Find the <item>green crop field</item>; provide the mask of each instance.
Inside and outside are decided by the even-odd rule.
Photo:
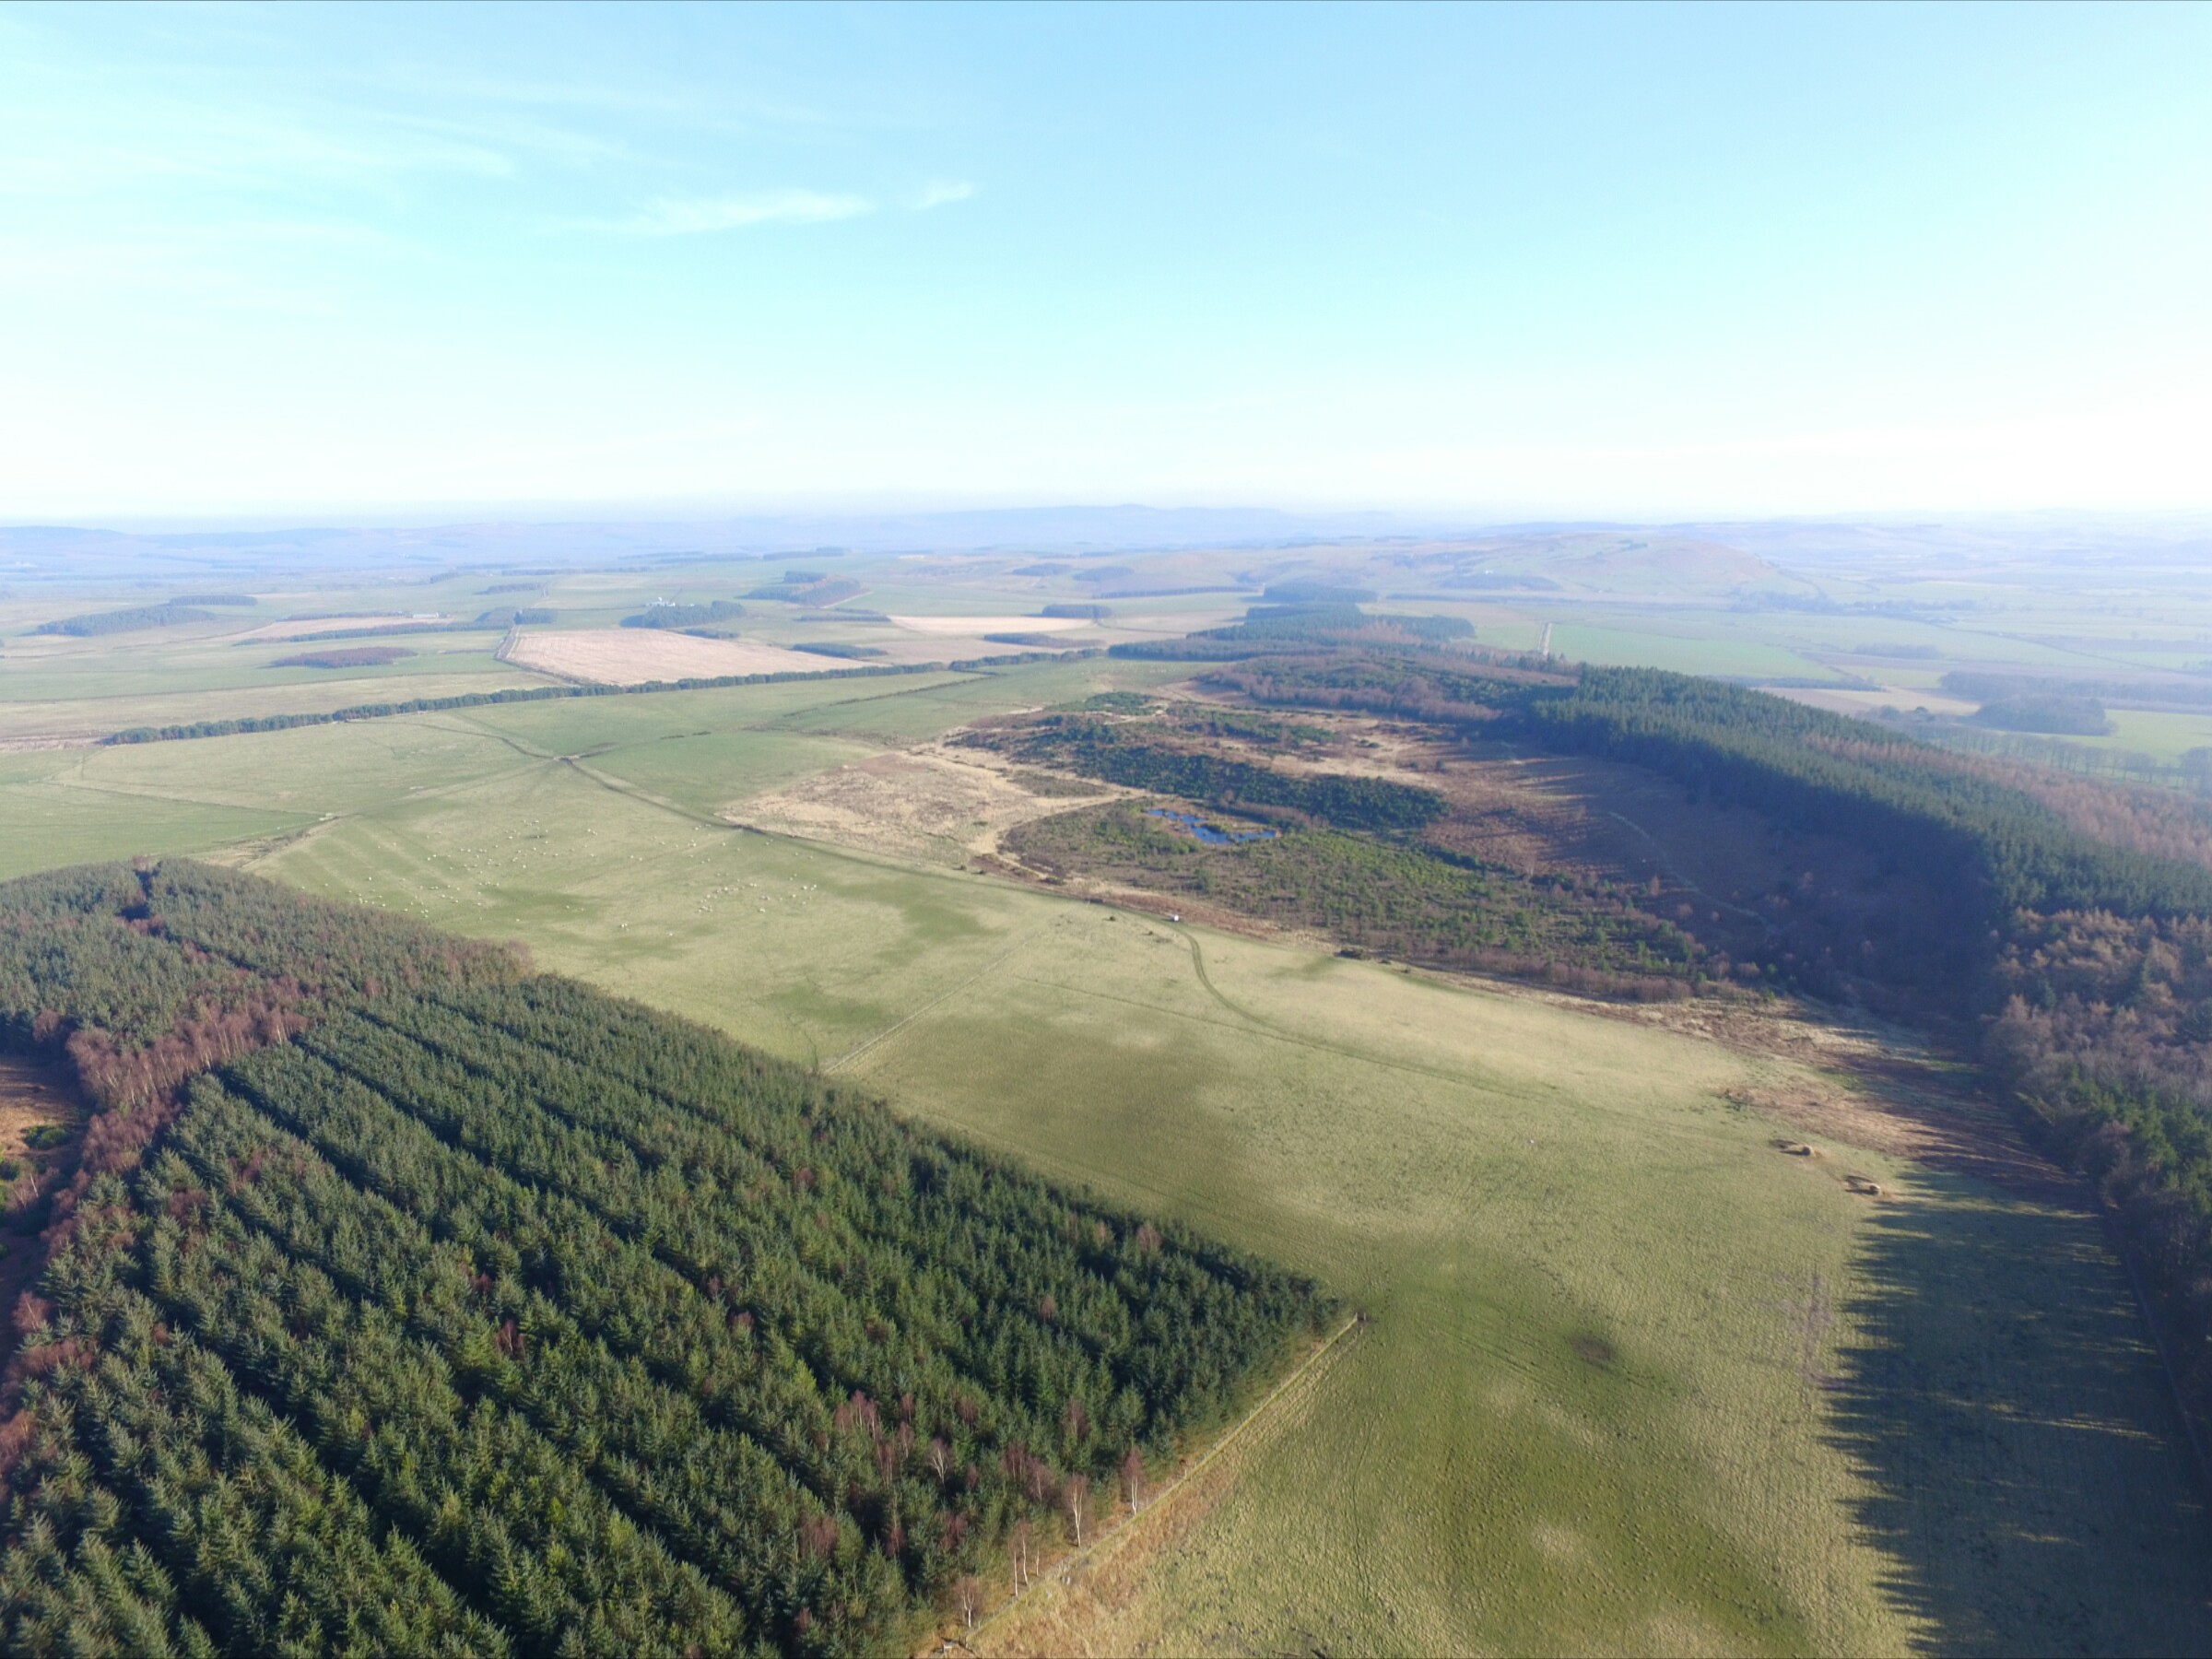
[[[1830,1145],[1817,1161],[1780,1156],[1775,1124],[1728,1103],[1732,1088],[1834,1095],[1840,1080],[1575,1007],[1184,927],[985,879],[719,826],[714,808],[985,713],[1177,677],[1170,665],[1091,661],[983,676],[834,681],[497,708],[195,742],[13,755],[0,771],[0,868],[10,873],[116,853],[229,847],[231,859],[315,891],[372,900],[465,933],[526,941],[538,963],[674,1009],[884,1093],[900,1107],[1128,1202],[1171,1212],[1307,1273],[1374,1317],[1235,1450],[1234,1477],[1178,1511],[1180,1533],[1113,1606],[1030,1641],[1078,1640],[1114,1651],[1836,1652],[2203,1649],[2206,1528],[2174,1453],[2166,1396],[2093,1220],[1953,1176]],[[1844,1191],[1845,1170],[1892,1189],[1877,1203]]]
[[[286,656],[345,647],[345,641],[305,645],[277,639],[234,642],[199,624],[182,640],[165,629],[115,639],[11,641],[0,662],[0,740],[56,736],[81,739],[135,726],[285,712],[322,712],[361,703],[418,697],[437,697],[553,683],[545,677],[496,660],[500,630],[369,637],[357,643],[401,648],[413,653],[388,664],[331,670],[274,665]]]
[[[2200,712],[2168,712],[2121,709],[2107,712],[2113,731],[2104,738],[2073,739],[2095,747],[2109,747],[2147,754],[2166,762],[2179,761],[2189,750],[2212,746],[2212,710]]]
[[[1797,652],[1755,639],[1733,637],[1718,629],[1694,633],[1659,627],[1596,626],[1577,618],[1560,621],[1554,630],[1551,648],[1557,653],[1571,659],[1606,665],[1640,665],[1688,673],[1724,676],[1833,678],[1832,671],[1818,662]]]

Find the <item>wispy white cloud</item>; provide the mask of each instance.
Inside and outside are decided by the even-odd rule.
[[[976,187],[968,181],[933,181],[923,189],[913,205],[916,211],[923,211],[969,199],[976,194]]]
[[[71,112],[21,112],[0,119],[0,194],[11,197],[76,197],[101,191],[194,188],[236,193],[375,183],[409,173],[465,174],[486,179],[508,178],[516,171],[510,158],[476,136],[410,128],[397,121],[238,107],[221,112],[148,100],[96,131]]]
[[[688,235],[779,224],[793,225],[826,223],[874,212],[877,204],[865,197],[793,189],[745,195],[707,198],[655,198],[628,220],[601,223],[594,227],[642,235]]]

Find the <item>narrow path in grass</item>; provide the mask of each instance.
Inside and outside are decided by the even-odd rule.
[[[1000,967],[1028,943],[1036,930],[1031,928],[1021,933],[1007,948],[974,972],[853,1048],[818,1068],[826,1075],[836,1071],[902,1031],[923,1017],[952,998],[964,993]]]
[[[1145,1523],[1169,1512],[1174,1499],[1265,1418],[1299,1383],[1309,1377],[1339,1348],[1345,1338],[1362,1327],[1362,1317],[1354,1313],[1250,1409],[1153,1496],[1137,1512],[1073,1548],[1041,1571],[963,1635],[941,1639],[931,1652],[974,1651],[973,1642],[1002,1623],[1043,1586],[1064,1585],[1077,1570],[1095,1560],[1106,1548],[1125,1547]]]
[[[1218,1005],[1245,1024],[1280,1041],[1328,1053],[1362,1063],[1435,1077],[1454,1084],[1486,1088],[1520,1097],[1527,1092],[1502,1084],[1488,1076],[1477,1076],[1327,1041],[1254,1014],[1230,999],[1214,982],[1205,963],[1202,947],[1194,933],[1184,924],[1171,924],[1190,947],[1197,981]],[[1452,989],[1485,990],[1484,985],[1468,976],[1466,985],[1452,985]],[[1105,997],[1105,994],[1066,987],[1071,993],[1112,1000],[1130,1000]],[[1176,1016],[1177,1011],[1140,1002],[1159,1012]]]

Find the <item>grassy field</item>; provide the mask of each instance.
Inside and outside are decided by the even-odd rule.
[[[1023,1607],[990,1637],[1002,1649],[1134,1651],[1800,1652],[2203,1651],[2206,1529],[2183,1478],[2155,1371],[2093,1221],[2060,1207],[1839,1145],[1815,1161],[1779,1155],[1776,1125],[1727,1101],[1729,1089],[1834,1094],[1838,1079],[1574,1008],[1184,927],[1007,885],[719,826],[714,809],[988,712],[1173,677],[1162,665],[1090,662],[995,676],[844,681],[500,708],[191,743],[9,756],[0,770],[0,866],[12,871],[125,851],[211,849],[313,890],[371,900],[474,935],[525,939],[539,960],[860,1081],[916,1112],[1133,1203],[1182,1216],[1312,1274],[1374,1317],[1182,1501],[1132,1530],[1122,1575]],[[1892,1189],[1879,1203],[1844,1191],[1846,1171]]]
[[[0,659],[0,741],[42,737],[93,738],[132,726],[286,712],[320,712],[367,702],[480,692],[507,687],[552,684],[547,677],[496,660],[501,631],[413,634],[366,639],[360,643],[396,646],[414,653],[386,665],[330,669],[275,665],[288,655],[343,647],[344,641],[308,646],[274,639],[239,642],[235,636],[250,617],[189,628],[91,640],[41,638],[10,641]]]
[[[747,641],[773,645],[825,641],[885,648],[902,660],[934,660],[928,640],[866,615],[1025,617],[1050,603],[1104,601],[1113,617],[1086,642],[1151,637],[1235,620],[1252,592],[1269,582],[1326,578],[1382,593],[1380,607],[1465,617],[1492,647],[1534,649],[1551,624],[1553,650],[1571,658],[1757,678],[1827,681],[1846,674],[1878,679],[1910,708],[1913,690],[1956,665],[2092,674],[2200,667],[2212,658],[2212,605],[2160,571],[2158,604],[2147,603],[2143,571],[2122,572],[2088,593],[2043,571],[1969,565],[1828,573],[1815,582],[1674,540],[1569,535],[1495,553],[1505,568],[1553,572],[1562,584],[1547,592],[1452,591],[1448,570],[1468,563],[1448,548],[1358,543],[1264,552],[1232,548],[1118,555],[1107,561],[1009,553],[947,556],[805,553],[645,560],[601,570],[409,569],[375,580],[360,574],[287,579],[251,607],[214,607],[217,619],[88,640],[24,632],[48,618],[159,601],[152,590],[0,593],[0,743],[93,735],[146,722],[328,708],[406,692],[430,694],[537,680],[491,656],[500,631],[402,636],[391,641],[420,653],[382,669],[327,671],[271,666],[301,647],[241,634],[290,619],[347,612],[424,613],[465,619],[517,606],[551,612],[555,629],[602,629],[653,603],[733,599],[796,569],[818,570],[866,589],[838,608],[749,599],[737,629]],[[1884,663],[1855,649],[1889,643],[1933,650],[1926,667]],[[2178,735],[2156,730],[2130,746],[2165,754]],[[177,592],[255,585],[229,577],[187,582]],[[946,656],[992,650],[971,639]]]
[[[2205,1633],[2200,1519],[2157,1435],[2162,1403],[2121,1283],[2088,1219],[1830,1146],[1900,1196],[1874,1206],[1837,1183],[1837,1164],[1779,1156],[1772,1126],[1720,1098],[1732,1084],[1823,1089],[1833,1085],[1669,1035],[1342,961],[1097,913],[1070,913],[957,998],[870,1048],[847,1066],[913,1108],[1138,1202],[1164,1203],[1331,1281],[1376,1317],[1199,1518],[1188,1519],[1134,1594],[1089,1628],[1113,1651],[1594,1652],[2016,1651],[2058,1637],[2084,1651],[2188,1647]],[[2144,1571],[2125,1606],[2055,1589],[2091,1547]]]
[[[127,856],[150,850],[197,853],[303,827],[308,820],[300,814],[268,810],[242,800],[224,800],[225,780],[210,780],[207,791],[191,794],[148,794],[136,787],[120,790],[77,782],[89,750],[40,750],[0,756],[0,879],[74,862]]]
[[[2150,755],[2162,761],[2178,762],[2189,750],[2212,745],[2212,712],[2172,712],[2118,709],[2107,712],[2113,732],[2104,738],[2077,739],[2092,747],[2110,747]]]
[[[574,775],[507,777],[374,823],[324,828],[265,861],[270,872],[533,943],[541,959],[883,1088],[904,1106],[1135,1203],[1170,1208],[1323,1277],[1377,1316],[1300,1411],[1241,1453],[1240,1475],[1102,1628],[1108,1645],[1171,1651],[1778,1651],[2017,1650],[2061,1629],[2084,1650],[2188,1649],[2206,1629],[2194,1563],[2206,1540],[2166,1442],[2156,1377],[2092,1221],[1864,1154],[1847,1161],[1901,1194],[1877,1206],[1844,1192],[1834,1169],[1777,1155],[1772,1126],[1720,1098],[1730,1086],[1835,1087],[1711,1046],[1577,1013],[763,837],[723,835]],[[2132,1573],[2119,1602],[2068,1570],[2090,1547]]]
[[[1833,671],[1806,655],[1760,640],[1735,637],[1719,628],[1699,632],[1676,631],[1662,625],[1632,629],[1596,625],[1573,617],[1559,622],[1553,631],[1552,649],[1556,653],[1575,660],[1605,665],[1634,664],[1687,673],[1716,676],[1833,678]]]

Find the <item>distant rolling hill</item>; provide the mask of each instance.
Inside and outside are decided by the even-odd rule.
[[[1665,534],[1604,531],[1486,542],[1452,555],[1450,571],[1439,571],[1439,587],[1477,586],[1481,576],[1509,574],[1539,577],[1566,590],[1643,595],[1686,593],[1724,594],[1741,589],[1817,592],[1813,584],[1758,555],[1720,541]]]

